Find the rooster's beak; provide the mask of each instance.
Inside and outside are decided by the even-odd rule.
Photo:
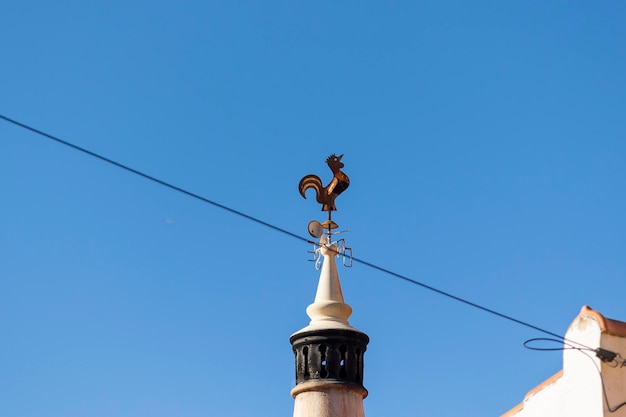
[[[345,154],[342,154],[337,157],[338,161],[342,161],[341,160],[344,155]]]

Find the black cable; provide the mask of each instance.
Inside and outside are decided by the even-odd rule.
[[[566,339],[562,338],[564,340],[545,338],[535,338],[525,341],[523,344],[524,347],[530,350],[541,351],[550,351],[573,350],[579,350],[596,351],[596,350],[578,342],[570,341]],[[545,341],[550,342],[561,343],[567,347],[558,347],[554,348],[538,347],[532,346],[531,343],[538,341]],[[567,342],[575,343],[583,347],[575,347]]]
[[[353,257],[353,260],[367,266],[419,286],[444,296],[497,316],[524,326],[558,338],[565,341],[585,346],[577,342],[566,339],[565,337],[546,330],[539,327],[488,308],[441,290],[394,272],[370,263]]]
[[[231,208],[147,174],[76,145],[0,114],[0,118],[8,122],[66,146],[79,151],[149,180],[186,195],[262,225],[304,242],[311,243],[315,243],[305,238],[252,216]],[[361,264],[418,286],[454,300],[521,325],[557,338],[572,343],[578,343],[573,341],[569,341],[562,336],[539,327],[488,308],[452,294],[394,272],[366,261],[353,257],[352,259]]]
[[[120,163],[78,146],[54,136],[9,118],[0,114],[0,118],[6,121],[35,133],[96,158],[149,180],[194,198],[250,220],[290,236],[297,239],[309,242],[309,240],[279,227],[216,202],[174,185]]]

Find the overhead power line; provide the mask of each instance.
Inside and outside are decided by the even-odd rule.
[[[32,132],[100,160],[173,190],[259,224],[304,242],[311,243],[310,240],[287,230],[237,210],[214,201],[128,166],[76,145],[45,132],[0,114],[0,118],[12,124]],[[577,342],[569,340],[558,334],[486,307],[408,277],[359,258],[352,257],[353,261],[388,275],[392,276],[472,307],[515,323],[557,338],[570,343],[574,343],[589,349],[593,349]]]
[[[130,167],[124,164],[115,161],[64,140],[42,131],[17,121],[0,114],[0,118],[6,121],[66,146],[108,163],[117,167],[161,185],[181,193],[237,215],[290,236],[294,238],[308,242],[308,240],[296,234],[239,211],[226,206],[187,190]]]

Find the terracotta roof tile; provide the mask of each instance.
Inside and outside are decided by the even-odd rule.
[[[577,318],[582,316],[593,317],[598,322],[600,327],[602,331],[615,336],[626,337],[626,323],[612,319],[606,318],[599,312],[594,310],[585,304],[582,308]]]

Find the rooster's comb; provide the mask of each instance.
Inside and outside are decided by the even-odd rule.
[[[333,153],[326,159],[326,163],[328,163],[332,161],[340,161],[342,159],[343,155],[337,156]]]

